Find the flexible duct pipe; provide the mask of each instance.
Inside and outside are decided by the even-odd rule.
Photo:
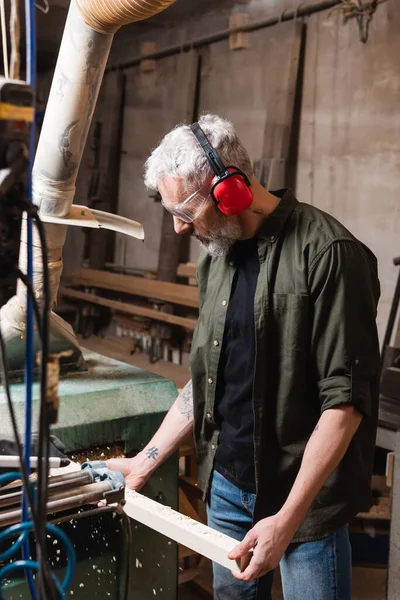
[[[33,173],[33,200],[42,216],[65,217],[69,215],[75,193],[75,184],[83,152],[96,104],[100,87],[115,31],[123,25],[147,18],[167,8],[175,0],[72,0],[67,19],[36,155]],[[47,224],[46,231],[49,257],[51,304],[55,302],[62,270],[62,253],[68,226]],[[8,342],[14,338],[21,338],[25,329],[25,318],[26,296],[24,286],[19,284],[16,296],[3,307],[0,315],[4,337]],[[42,293],[42,275],[41,256],[39,240],[34,236],[34,288],[36,297],[40,300]],[[21,271],[26,269],[26,236],[23,230],[21,243],[20,260]]]

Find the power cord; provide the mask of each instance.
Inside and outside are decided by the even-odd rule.
[[[40,385],[41,390],[40,401],[39,437],[38,458],[38,481],[37,486],[38,492],[37,501],[37,505],[39,528],[36,532],[37,538],[41,537],[42,541],[41,547],[44,547],[46,538],[46,529],[47,513],[46,509],[48,498],[49,455],[50,433],[49,406],[47,400],[47,368],[49,349],[49,326],[50,298],[48,264],[48,258],[44,227],[37,212],[34,217],[41,244],[42,254],[43,284],[43,305],[41,329],[42,331],[42,357],[41,362]],[[47,556],[43,555],[42,560],[47,562]]]
[[[27,333],[26,346],[26,362],[25,375],[26,395],[25,418],[25,450],[24,454],[25,466],[28,477],[30,472],[30,462],[32,407],[33,363],[34,339],[33,316],[33,305],[29,293],[27,299],[26,329]],[[36,61],[37,57],[36,36],[36,25],[34,0],[25,0],[26,49],[26,64],[27,82],[36,91]],[[28,214],[27,223],[27,275],[28,281],[32,286],[33,278],[33,258],[32,254],[33,240],[33,227],[32,220]],[[27,181],[27,200],[32,204],[32,173],[35,148],[35,130],[33,122],[30,129],[29,160],[29,167]],[[27,568],[25,572],[32,600],[39,600],[31,570]],[[29,517],[28,512],[28,491],[25,487],[22,504],[22,522],[27,522]],[[22,556],[26,562],[29,558],[29,541],[25,540],[22,547]],[[38,545],[45,555],[45,549],[42,538],[37,537]],[[38,589],[41,593],[44,587],[41,583],[45,580],[39,575]],[[48,578],[50,589],[54,590],[54,583]],[[56,597],[52,590],[49,597],[50,600]],[[39,549],[39,561],[42,556]]]
[[[32,486],[29,481],[29,478],[24,461],[22,445],[20,440],[15,413],[11,397],[10,386],[7,363],[6,350],[4,339],[0,327],[0,370],[7,401],[11,422],[13,433],[15,440],[20,461],[21,473],[8,473],[0,477],[0,486],[5,485],[11,481],[21,479],[24,485],[31,513],[31,518],[36,529],[38,523],[32,493]],[[0,560],[6,560],[13,557],[22,545],[27,541],[28,531],[22,531],[20,536],[17,541],[7,552],[0,555]],[[0,572],[0,595],[1,593],[1,582],[4,578],[4,567]],[[51,577],[48,564],[42,565],[48,572],[48,576]],[[7,529],[2,535],[8,531]],[[27,568],[30,565],[26,564]]]

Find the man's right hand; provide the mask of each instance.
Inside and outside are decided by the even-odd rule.
[[[148,464],[144,463],[140,453],[133,458],[126,458],[110,459],[105,462],[108,469],[119,471],[124,475],[127,488],[138,491],[142,488],[152,474],[152,470],[148,468]]]
[[[193,435],[193,404],[192,381],[190,380],[183,389],[175,401],[159,428],[145,448],[132,458],[110,459],[106,461],[107,468],[121,472],[125,476],[126,487],[139,492],[155,470],[177,450],[184,440]]]

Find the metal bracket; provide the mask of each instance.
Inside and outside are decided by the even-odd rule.
[[[120,488],[116,490],[114,489],[104,493],[103,496],[107,503],[107,505],[113,504],[115,503],[123,505],[125,504],[125,487],[121,486]]]
[[[139,223],[130,219],[117,215],[98,210],[93,209],[80,205],[72,205],[70,213],[67,217],[58,217],[50,215],[41,214],[41,219],[44,223],[62,225],[106,229],[120,233],[142,240],[144,240],[144,233],[143,226]]]

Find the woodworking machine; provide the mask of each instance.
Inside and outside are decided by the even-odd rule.
[[[89,501],[95,502],[111,490],[110,482],[93,482],[92,474],[85,470],[53,479],[50,488],[49,511],[57,511],[48,518],[58,524],[72,540],[77,556],[77,567],[71,588],[74,600],[87,600],[89,589],[91,599],[122,598],[148,600],[161,593],[166,600],[176,598],[178,564],[177,545],[166,537],[110,508],[99,509],[96,503],[89,507],[83,507]],[[85,458],[90,458],[99,446],[111,456],[113,447],[122,445],[125,455],[130,456],[143,448],[159,425],[176,397],[177,391],[172,382],[158,376],[96,354],[83,351],[88,371],[71,373],[61,377],[59,393],[60,399],[59,422],[51,430],[63,443],[69,456],[73,459],[78,453]],[[161,466],[141,492],[150,498],[175,509],[178,504],[178,460],[175,456]],[[0,528],[15,519],[19,506],[9,503],[11,493],[0,495]],[[23,429],[24,384],[14,383],[11,388],[19,425]],[[49,540],[48,548],[50,563],[56,573],[66,567],[66,560],[58,545]],[[20,580],[13,580],[5,591],[6,597],[14,600],[29,597],[22,575]],[[10,422],[4,395],[0,392],[0,438],[9,436]],[[38,408],[38,388],[34,386],[34,417]],[[108,496],[109,502],[120,502],[121,494],[117,489],[117,496]],[[17,503],[19,490],[15,489],[11,501]]]

